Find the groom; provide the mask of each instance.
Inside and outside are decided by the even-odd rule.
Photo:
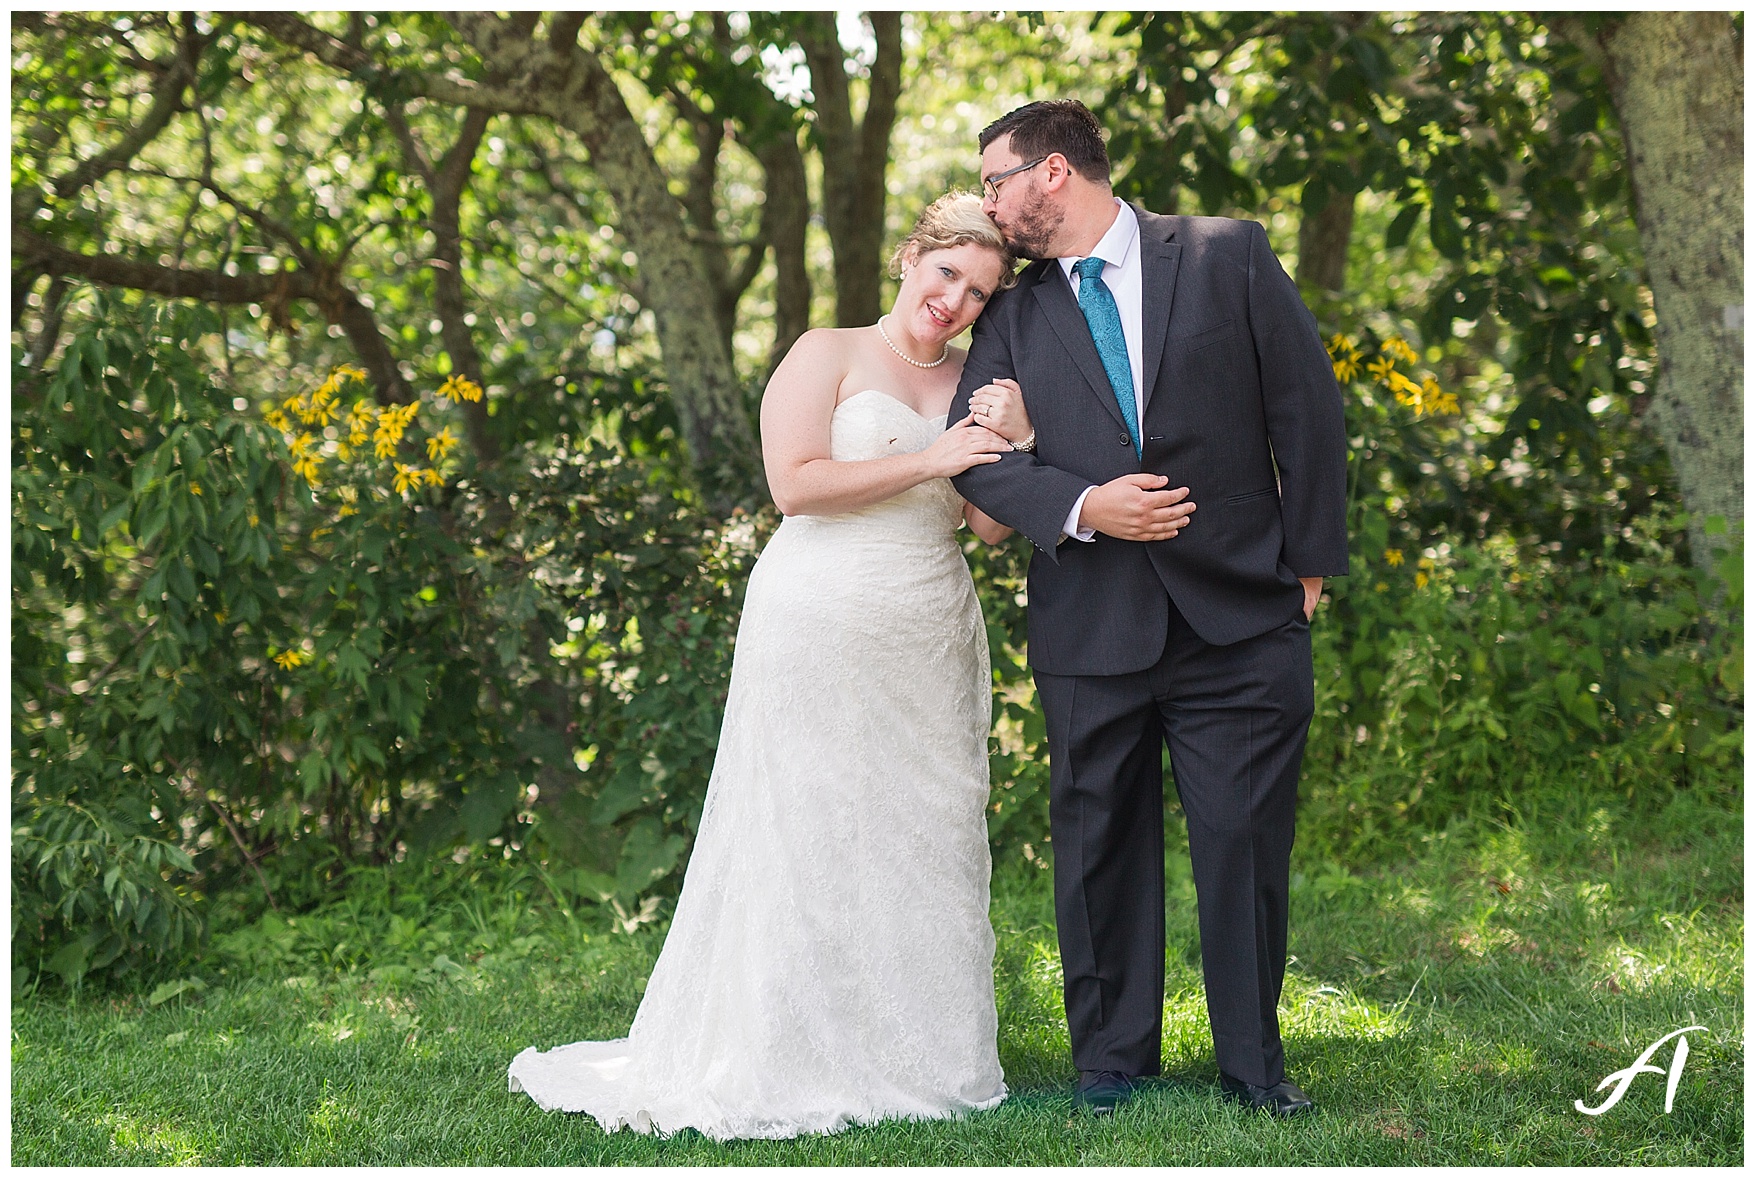
[[[1288,877],[1297,783],[1314,698],[1309,624],[1326,576],[1346,574],[1346,450],[1342,404],[1317,327],[1254,221],[1150,214],[1113,198],[1100,124],[1078,101],[1039,101],[1012,111],[980,133],[985,210],[1017,253],[1036,260],[978,319],[950,421],[960,420],[980,387],[1005,377],[1018,380],[1037,436],[1035,449],[970,469],[952,481],[970,502],[1032,540],[1027,648],[1047,726],[1051,771],[1050,813],[1065,1004],[1082,1104],[1109,1113],[1130,1097],[1134,1078],[1159,1074],[1164,965],[1162,748],[1166,745],[1188,826],[1208,1008],[1223,1091],[1246,1104],[1286,1117],[1314,1104],[1285,1074],[1276,1010],[1286,961]]]

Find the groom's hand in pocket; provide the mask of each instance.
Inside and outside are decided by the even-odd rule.
[[[1168,477],[1141,473],[1126,475],[1094,488],[1087,494],[1080,512],[1079,524],[1115,538],[1137,541],[1153,541],[1173,538],[1187,524],[1197,505],[1188,500],[1189,491],[1187,487],[1168,488]]]

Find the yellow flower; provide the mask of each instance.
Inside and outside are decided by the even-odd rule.
[[[273,661],[280,665],[283,669],[291,669],[301,665],[308,661],[307,657],[302,651],[294,649],[287,649],[273,656]]]
[[[345,442],[340,442],[337,446],[336,456],[339,461],[344,463],[350,461],[353,456],[353,450],[351,446]]]
[[[350,505],[343,505],[338,512],[338,516],[344,518],[357,513],[357,508]]]
[[[1385,550],[1384,555],[1385,562],[1392,567],[1400,567],[1404,562],[1404,553],[1398,548],[1390,548]]]
[[[393,480],[393,488],[398,493],[405,493],[417,484],[420,478],[419,473],[415,468],[407,464],[395,463],[395,474]]]
[[[1367,370],[1376,378],[1381,381],[1387,382],[1391,373],[1395,371],[1395,363],[1393,358],[1380,355],[1377,359],[1370,362],[1366,365]]]
[[[458,443],[458,439],[452,432],[451,427],[447,426],[441,430],[439,434],[428,438],[426,442],[426,448],[430,460],[435,462],[447,455]]]
[[[1418,410],[1422,404],[1421,395],[1421,386],[1417,385],[1409,378],[1398,371],[1390,371],[1386,383],[1393,392],[1397,401],[1404,405],[1414,406]]]
[[[191,480],[189,484],[189,490],[193,495],[200,496],[203,494],[202,488],[198,482]]]
[[[303,432],[289,444],[289,449],[295,458],[302,459],[308,456],[311,449],[315,444],[315,437],[309,432]]]
[[[307,456],[294,461],[293,470],[308,482],[314,484],[319,481],[318,474],[322,460],[316,456]]]
[[[1415,581],[1417,589],[1422,589],[1428,585],[1430,579],[1427,573],[1417,571]]]
[[[343,364],[336,367],[332,379],[342,377],[363,383],[369,379],[366,371],[354,365],[348,364]]]
[[[483,398],[483,389],[467,377],[454,374],[445,381],[438,390],[438,395],[456,403],[462,400],[477,402]]]
[[[307,424],[317,424],[326,420],[328,413],[328,405],[332,398],[324,389],[320,389],[308,400],[300,396],[292,410]]]
[[[388,406],[381,410],[378,416],[378,425],[373,435],[374,451],[378,459],[387,459],[393,455],[407,426],[414,416],[418,408],[416,404],[411,403],[401,406]]]
[[[1355,357],[1349,356],[1344,356],[1332,362],[1335,378],[1338,383],[1347,383],[1354,379],[1360,371],[1360,367]]]
[[[1429,414],[1454,415],[1460,410],[1457,399],[1453,394],[1445,393],[1434,378],[1428,376],[1422,384],[1422,411]]]
[[[291,422],[285,413],[277,407],[266,412],[264,416],[267,423],[276,430],[283,432],[290,432]]]
[[[424,479],[427,484],[435,487],[443,485],[443,478],[436,469],[428,468],[421,472]]]
[[[1382,344],[1380,350],[1381,354],[1399,358],[1410,364],[1416,362],[1418,356],[1403,337],[1395,337]]]
[[[1353,341],[1343,334],[1338,333],[1329,338],[1326,346],[1331,357],[1344,357],[1350,359],[1356,359],[1359,353],[1357,348]]]
[[[371,404],[363,399],[359,399],[354,405],[347,417],[348,444],[355,447],[363,446],[369,438],[371,430],[375,422],[376,414]]]

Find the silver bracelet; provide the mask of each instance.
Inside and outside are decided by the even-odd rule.
[[[1009,443],[1013,451],[1020,452],[1034,452],[1036,445],[1036,432],[1033,428],[1027,438],[1021,442],[1013,442]]]

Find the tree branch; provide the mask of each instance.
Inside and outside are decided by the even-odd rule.
[[[359,358],[373,378],[380,402],[411,402],[415,395],[384,340],[372,312],[347,288],[329,266],[320,271],[284,270],[271,274],[226,274],[220,271],[172,267],[110,255],[87,255],[65,248],[25,227],[13,226],[11,242],[15,261],[35,266],[52,275],[69,274],[103,285],[146,291],[174,298],[191,298],[219,304],[263,304],[273,309],[293,299],[314,301],[328,320],[341,326]]]
[[[274,274],[247,274],[229,275],[216,271],[164,266],[105,254],[87,255],[63,247],[27,228],[13,225],[11,241],[14,259],[39,266],[49,274],[69,274],[105,285],[148,291],[166,296],[194,298],[218,303],[239,304],[265,302],[279,294],[296,298],[315,299],[319,297],[314,275],[307,271],[285,271]]]

